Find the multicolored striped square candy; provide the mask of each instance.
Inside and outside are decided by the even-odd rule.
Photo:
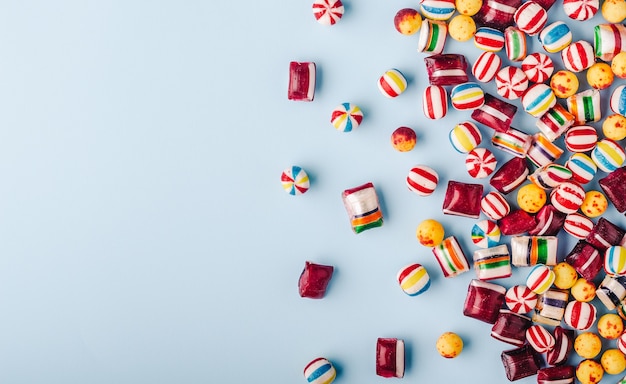
[[[610,276],[606,275],[596,291],[596,296],[605,306],[610,311],[615,310],[626,297],[626,276]]]
[[[485,249],[476,250],[473,256],[474,264],[474,268],[478,279],[485,281],[495,279],[510,277],[512,274],[509,251],[505,244]]]
[[[564,152],[561,148],[553,143],[547,138],[542,133],[533,135],[532,143],[527,152],[526,156],[535,166],[540,167],[550,164],[559,159]]]
[[[512,261],[513,265],[520,267],[542,264],[552,266],[556,265],[557,259],[558,238],[554,236],[518,236],[511,239],[511,245]]]
[[[582,125],[588,122],[598,122],[601,118],[600,94],[598,90],[593,89],[589,89],[571,96],[567,100],[567,104],[569,112],[574,115],[575,119],[576,125]]]
[[[436,54],[424,58],[425,63],[429,79],[429,83],[432,85],[446,86],[451,85],[456,85],[468,82],[467,68],[468,66],[465,56],[458,54]]]
[[[616,24],[602,24],[594,26],[594,35],[595,57],[596,57],[604,61],[611,61],[614,57],[617,54],[625,49],[626,41],[626,26],[620,23]]]
[[[450,277],[454,277],[470,270],[466,256],[457,240],[453,235],[443,240],[443,242],[437,246],[432,248],[432,251],[436,259],[440,266],[443,273],[446,278]]]
[[[505,132],[496,132],[493,136],[491,141],[493,146],[510,154],[516,157],[524,158],[526,156],[527,152],[531,145],[533,137],[521,131],[511,127],[510,129]]]
[[[473,111],[471,117],[476,121],[499,132],[505,132],[509,130],[514,116],[517,111],[517,107],[516,106],[497,98],[488,93],[485,93],[485,102],[483,106]]]
[[[314,62],[295,62],[291,61],[289,69],[289,76],[288,99],[296,101],[313,101],[316,81],[316,67]]]
[[[543,324],[556,326],[559,325],[564,316],[565,308],[568,302],[569,297],[569,293],[567,290],[549,289],[546,292],[539,296],[536,308],[536,312],[533,318],[533,322],[539,322]]]
[[[358,234],[366,230],[383,226],[383,217],[378,198],[374,185],[370,182],[354,188],[346,190],[342,193],[342,199],[350,220],[353,231]]]
[[[536,125],[546,138],[551,141],[555,140],[568,130],[575,122],[575,118],[573,114],[569,113],[562,105],[557,103],[537,120]]]
[[[505,40],[505,49],[508,59],[512,61],[522,61],[526,57],[527,53],[527,46],[526,37],[525,33],[516,27],[511,26],[506,28],[504,32]]]
[[[444,50],[447,33],[447,24],[443,21],[437,21],[425,19],[421,26],[418,41],[417,51],[435,54],[439,54]]]

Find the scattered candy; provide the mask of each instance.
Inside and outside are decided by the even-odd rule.
[[[600,317],[597,325],[598,333],[604,338],[610,340],[614,340],[620,337],[624,331],[624,327],[622,319],[616,314],[611,313],[607,313]]]
[[[506,245],[501,245],[478,250],[474,252],[474,267],[477,277],[483,281],[509,277],[512,275],[512,271],[510,261],[510,256]]]
[[[478,84],[469,82],[467,83],[460,84],[454,87],[451,92],[451,99],[453,107],[457,110],[473,110],[480,107],[484,104],[484,93],[482,89]]]
[[[470,176],[474,178],[486,178],[494,172],[498,162],[492,152],[484,148],[476,148],[469,152],[465,160],[466,168]]]
[[[299,293],[301,297],[316,299],[320,299],[324,297],[328,284],[332,277],[334,269],[333,266],[321,265],[306,261],[305,266],[300,276],[298,284],[299,288]]]
[[[579,356],[583,358],[590,359],[594,358],[600,353],[602,345],[601,346],[601,341],[597,335],[588,331],[577,336],[574,342],[574,349]]]
[[[557,103],[537,120],[536,125],[543,134],[548,140],[553,141],[559,137],[574,124],[575,120],[573,115],[567,111],[564,107]]]
[[[576,213],[572,213],[566,217],[563,229],[568,233],[574,237],[578,239],[583,239],[587,237],[593,227],[593,222],[588,218],[580,214]]]
[[[537,384],[573,384],[575,379],[575,367],[568,365],[559,366],[544,368],[540,369],[537,374]]]
[[[530,327],[532,323],[530,318],[521,314],[507,310],[501,309],[495,323],[492,328],[491,336],[496,339],[518,347],[524,346],[526,339],[526,330]]]
[[[412,35],[419,31],[421,27],[422,23],[422,19],[420,15],[417,10],[410,8],[403,8],[397,12],[394,18],[394,25],[397,31],[404,35]]]
[[[617,308],[626,296],[626,277],[622,276],[612,277],[614,276],[605,276],[605,277],[596,291],[596,295],[600,301],[604,304],[607,309],[611,311]]]
[[[425,116],[430,119],[442,119],[447,113],[448,99],[446,90],[443,86],[433,85],[425,87],[423,94],[423,111]]]
[[[491,248],[497,246],[499,243],[500,237],[501,235],[500,230],[497,224],[491,221],[487,220],[482,220],[472,226],[471,234],[472,242],[476,245],[481,248]],[[508,248],[506,254],[508,260]]]
[[[625,233],[623,229],[606,219],[601,217],[587,237],[586,241],[595,248],[602,251],[613,245],[620,245],[623,241]]]
[[[463,122],[456,125],[449,133],[449,140],[455,150],[460,153],[468,153],[478,146],[482,140],[482,136],[477,126],[470,122]]]
[[[554,330],[555,345],[554,348],[547,353],[547,358],[548,364],[553,365],[558,365],[568,360],[570,353],[573,348],[575,333],[573,330],[565,329],[557,325]]]
[[[403,74],[396,69],[390,69],[385,72],[378,80],[378,87],[381,93],[385,96],[389,98],[394,98],[400,95],[406,90],[407,86],[407,81]]]
[[[558,240],[556,236],[519,236],[511,238],[511,244],[512,264],[518,267],[533,266],[540,264],[551,266],[556,265]]]
[[[290,62],[289,82],[288,93],[288,99],[296,101],[313,101],[316,81],[316,67],[314,62]]]
[[[517,157],[524,158],[532,142],[532,136],[529,135],[521,131],[511,127],[505,132],[495,132],[491,141],[493,146]]]
[[[428,196],[432,194],[436,188],[439,180],[438,173],[426,165],[418,165],[411,169],[406,179],[408,188],[420,196]]]
[[[565,262],[560,262],[552,269],[555,274],[555,280],[554,284],[557,288],[562,289],[570,289],[576,282],[578,278],[578,275],[576,271],[572,266]]]
[[[596,130],[590,126],[583,125],[581,126],[576,126],[571,128],[566,132],[565,139],[565,144],[567,149],[572,152],[588,152],[594,149],[597,143],[598,137]]]
[[[417,296],[428,290],[430,286],[430,278],[426,269],[421,264],[411,264],[401,269],[397,275],[397,279],[402,290],[409,296]]]
[[[509,381],[513,381],[537,374],[541,365],[541,357],[533,349],[530,345],[525,345],[517,349],[502,352],[501,357],[506,375]]]
[[[569,302],[565,310],[564,319],[565,323],[573,328],[583,331],[590,329],[596,320],[597,309],[593,305],[587,302],[571,301],[573,302]]]
[[[488,323],[493,324],[496,322],[500,309],[504,303],[506,290],[505,288],[499,285],[482,281],[473,278],[469,285],[467,294],[463,310],[463,315]]]
[[[524,110],[532,116],[536,117],[540,117],[556,105],[556,97],[551,89],[548,85],[541,83],[530,86],[521,99]]]
[[[507,194],[515,189],[523,183],[528,175],[529,171],[525,159],[518,157],[514,157],[499,168],[495,173],[490,180],[490,185],[503,194]]]
[[[545,27],[539,34],[539,41],[542,43],[543,47],[547,52],[552,53],[560,52],[572,42],[572,33],[569,27],[563,21],[556,21]]]
[[[541,295],[540,294],[533,319],[534,322],[552,326],[558,326],[560,323],[564,315],[569,296],[567,291],[552,289],[550,289]]]
[[[502,30],[513,24],[514,20],[514,14],[516,10],[521,4],[521,0],[484,0],[481,9],[475,16],[475,20],[477,24],[491,27]]]
[[[611,95],[610,102],[610,107],[613,112],[621,115],[626,117],[626,85],[620,85],[614,89]]]
[[[467,62],[464,55],[456,54],[436,54],[424,58],[430,84],[439,86],[456,85],[468,82],[468,77],[466,72],[467,68]]]
[[[501,100],[485,92],[485,102],[483,106],[473,111],[471,117],[475,120],[499,132],[505,132],[509,130],[512,121],[518,107]]]
[[[620,23],[626,19],[626,3],[620,0],[605,0],[602,5],[601,11],[603,18],[607,21],[611,23]]]
[[[333,382],[336,376],[336,370],[332,363],[328,360],[324,358],[320,357],[311,361],[304,369],[304,376],[308,383],[313,384],[329,384]]]
[[[481,210],[489,219],[494,220],[499,220],[506,216],[510,213],[510,205],[506,200],[500,193],[492,191],[490,192],[481,199],[480,206]]]
[[[572,250],[566,257],[565,261],[575,268],[582,278],[590,282],[594,279],[603,266],[603,261],[599,251],[582,239],[576,244]],[[580,278],[576,284],[583,284]],[[572,295],[574,295],[574,288],[576,285],[572,288]],[[586,301],[579,298],[576,298],[578,301]],[[595,286],[594,288],[594,297],[595,295]]]
[[[605,196],[601,192],[592,190],[586,192],[583,202],[580,207],[581,212],[588,217],[592,218],[597,217],[601,215],[605,212],[608,207],[608,202]]]
[[[617,141],[623,140],[626,136],[626,117],[619,114],[614,114],[607,117],[604,121],[602,125],[602,130],[605,137],[612,140]]]
[[[503,32],[497,29],[488,27],[479,27],[476,32],[474,36],[474,43],[476,47],[482,50],[489,52],[497,52],[503,49],[505,41],[504,34]]]
[[[550,82],[550,86],[555,94],[556,98],[568,98],[572,96],[577,92],[579,87],[579,83],[578,79],[575,74],[569,71],[565,70],[560,70],[553,75]]]
[[[607,349],[603,354],[601,358],[601,364],[605,372],[610,375],[615,375],[623,372],[626,368],[626,356],[618,349]]]
[[[579,363],[576,369],[576,376],[579,381],[583,384],[593,384],[598,383],[602,379],[604,372],[601,364],[593,360],[584,360]]]
[[[483,191],[483,184],[477,184],[465,183],[449,180],[443,204],[443,213],[446,214],[472,218],[478,218],[480,214],[480,201]]]
[[[521,235],[522,234],[528,232],[536,227],[537,223],[534,217],[530,215],[526,212],[522,210],[517,210],[504,217],[500,220],[499,225],[501,229],[502,234],[509,236]]]
[[[448,20],[454,13],[456,9],[454,0],[422,0],[420,3],[420,8],[423,15],[427,18],[433,20]]]
[[[604,63],[600,62],[599,63],[595,63],[588,68],[586,75],[587,81],[589,85],[593,88],[600,90],[610,87],[614,80],[614,75],[609,64]]]
[[[479,11],[483,4],[482,0],[456,0],[455,4],[458,13],[463,15],[474,16]]]
[[[416,144],[417,138],[416,134],[414,130],[408,127],[399,127],[392,133],[391,138],[391,142],[393,147],[400,152],[406,152],[410,151],[414,148]]]
[[[334,109],[331,115],[331,123],[338,131],[343,132],[350,132],[358,127],[361,123],[363,119],[363,113],[359,107],[350,103],[343,103]]]
[[[554,236],[559,233],[564,224],[566,215],[563,213],[556,210],[553,206],[548,204],[543,206],[535,216],[536,225],[534,229],[529,230],[528,233],[533,236]]]
[[[473,19],[469,16],[460,14],[461,15],[457,15],[450,20],[448,27],[449,33],[452,38],[457,41],[464,42],[470,40],[475,35],[476,31],[476,25]]]
[[[348,214],[353,232],[357,234],[369,229],[383,226],[383,216],[380,207],[376,191],[372,183],[367,183],[360,186],[346,190],[342,194],[343,202]]]
[[[344,13],[344,7],[341,0],[314,0],[312,8],[315,18],[320,24],[327,25],[333,25],[340,20]]]
[[[416,236],[421,245],[428,247],[433,247],[439,245],[443,241],[444,237],[444,228],[442,224],[435,220],[431,219],[428,219],[421,222],[418,226],[416,232]]]
[[[512,66],[508,66],[501,69],[496,75],[495,80],[497,88],[497,93],[503,97],[512,100],[519,98],[525,93],[528,87],[528,78],[522,69]]]
[[[626,52],[620,52],[614,56],[611,62],[611,68],[615,76],[616,76],[622,79],[626,79]]]
[[[563,154],[563,150],[558,146],[554,144],[546,137],[543,134],[539,133],[534,135],[531,145],[528,150],[526,156],[535,166],[540,167],[548,165],[554,162]]]
[[[528,184],[519,189],[517,196],[518,207],[523,210],[529,213],[536,213],[546,204],[547,198],[545,191],[540,187],[534,184]]]
[[[551,204],[558,210],[564,213],[568,214],[576,212],[582,204],[585,197],[585,191],[581,186],[573,182],[567,181],[555,187],[550,196]]]
[[[572,179],[577,182],[581,184],[585,184],[590,182],[595,176],[597,171],[597,167],[595,163],[592,158],[587,155],[583,153],[574,153],[568,160],[565,165],[572,173]]]
[[[536,83],[542,83],[546,81],[551,77],[554,70],[554,65],[552,59],[548,56],[542,53],[531,53],[522,62],[521,68],[524,72],[529,80],[530,81]]]
[[[599,169],[605,172],[611,172],[621,167],[626,159],[626,153],[623,148],[615,141],[608,139],[604,139],[599,141],[591,153],[591,157]]]
[[[626,168],[622,167],[610,173],[605,177],[599,180],[599,184],[606,196],[614,205],[618,212],[623,213],[626,209],[626,200],[622,197],[626,196]]]
[[[520,6],[516,11],[514,15],[514,20],[519,29],[530,36],[535,36],[543,29],[546,24],[548,19],[546,10],[538,3],[531,1],[527,1]]]
[[[492,52],[483,52],[478,58],[472,67],[472,73],[477,80],[484,83],[490,82],[496,75],[500,69],[502,62],[499,56]]]
[[[572,19],[582,21],[588,20],[592,18],[597,12],[599,8],[599,0],[563,0],[563,9],[566,15]]]
[[[436,344],[436,348],[440,355],[445,358],[454,358],[458,356],[462,351],[463,347],[463,342],[460,336],[455,333],[451,332],[446,332],[439,337]]]
[[[452,236],[445,239],[438,245],[432,248],[433,253],[442,270],[444,277],[454,277],[470,270],[466,257],[460,245],[455,237]]]
[[[435,54],[439,54],[443,51],[445,44],[447,33],[447,24],[442,21],[437,21],[425,19],[421,25],[418,43],[418,51]]]
[[[505,49],[507,57],[510,61],[522,61],[526,57],[527,53],[527,46],[526,37],[525,33],[516,27],[511,26],[504,29],[505,43]]]
[[[538,299],[537,294],[531,291],[527,286],[523,285],[517,285],[508,289],[505,295],[505,302],[507,307],[512,311],[516,313],[522,314],[527,313],[534,309],[537,303]]]
[[[591,89],[575,94],[567,99],[567,104],[569,112],[575,116],[576,124],[581,125],[590,122],[596,122],[601,119],[600,98],[599,90]]]
[[[526,285],[534,292],[539,295],[545,293],[550,287],[553,283],[555,278],[554,272],[547,266],[542,264],[537,264],[531,270],[527,277],[526,281]]]
[[[403,340],[394,338],[378,338],[376,350],[376,375],[387,378],[392,377],[401,378],[404,376],[405,362],[405,345]]]
[[[281,181],[283,189],[289,194],[294,196],[303,194],[307,192],[310,186],[309,178],[306,172],[301,167],[297,166],[293,166],[284,170],[281,175]]]
[[[604,259],[604,268],[607,275],[612,276],[622,276],[626,275],[626,248],[621,246],[615,245],[609,247],[605,250]]]
[[[626,26],[619,24],[602,24],[594,26],[594,36],[595,56],[601,60],[609,62],[622,50],[622,46],[626,43]]]
[[[570,71],[575,73],[583,71],[591,67],[595,61],[593,48],[589,42],[581,40],[576,42],[575,42],[566,47],[561,51],[561,55],[565,68]]]
[[[535,185],[544,189],[552,189],[569,180],[572,175],[571,171],[566,167],[556,164],[549,164],[540,168],[539,168],[527,178]]]
[[[585,302],[589,302],[593,300],[596,296],[596,288],[593,282],[581,277],[577,279],[573,286],[571,287],[570,292],[573,298],[578,301]]]
[[[555,341],[554,337],[541,325],[535,324],[530,327],[526,332],[526,338],[529,344],[533,349],[539,353],[544,353],[548,351],[554,347]]]

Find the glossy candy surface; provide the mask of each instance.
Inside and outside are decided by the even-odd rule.
[[[488,177],[494,172],[498,162],[492,152],[485,148],[475,148],[469,152],[466,158],[465,163],[468,173],[471,177],[480,179]]]
[[[392,377],[401,378],[404,376],[405,362],[405,345],[403,340],[394,338],[378,338],[376,349],[376,374],[379,376],[388,378]]]
[[[480,202],[483,191],[483,184],[478,184],[464,183],[456,181],[450,180],[445,195],[442,209],[444,214],[454,215],[472,218],[478,218],[480,214]]]
[[[318,264],[306,261],[305,266],[300,276],[298,284],[300,297],[303,297],[315,299],[320,299],[324,297],[328,284],[333,276],[334,267],[325,265]]]
[[[288,99],[296,101],[313,101],[316,82],[316,67],[314,62],[290,62],[289,73]]]
[[[506,289],[500,285],[489,283],[474,279],[470,282],[463,310],[464,315],[493,325],[496,321],[505,299]]]
[[[380,207],[376,191],[372,183],[367,183],[360,186],[346,190],[342,194],[342,199],[348,214],[353,232],[357,234],[369,229],[380,227],[383,225],[383,216]]]

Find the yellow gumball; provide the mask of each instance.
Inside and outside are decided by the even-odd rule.
[[[560,70],[555,73],[552,77],[550,81],[550,86],[554,93],[556,97],[561,98],[567,98],[575,94],[578,90],[579,86],[579,82],[577,76],[573,73],[569,71],[565,70]]]
[[[586,74],[587,80],[590,86],[596,89],[601,90],[605,89],[611,86],[614,79],[614,75],[610,65],[602,62],[599,62],[594,64],[588,69]]]
[[[617,314],[609,313],[601,316],[597,323],[598,333],[604,338],[610,340],[616,339],[623,333],[624,329],[623,321]]]
[[[472,16],[478,13],[482,6],[483,2],[482,0],[456,0],[455,2],[456,10],[462,15]]]
[[[517,201],[520,208],[524,211],[530,213],[535,213],[539,211],[545,204],[547,200],[547,196],[545,190],[534,184],[528,184],[519,189],[517,196]]]
[[[606,118],[602,125],[602,129],[604,134],[606,138],[611,139],[616,141],[623,140],[626,136],[626,117],[619,114],[613,114]]]
[[[574,284],[571,288],[570,292],[574,299],[578,301],[585,302],[589,302],[595,298],[596,294],[596,288],[592,281],[590,282],[583,278],[578,278]]]
[[[614,74],[618,77],[623,79],[626,78],[626,52],[619,52],[613,59],[611,63],[611,68]]]
[[[583,202],[580,207],[581,212],[588,217],[593,218],[597,217],[601,215],[605,212],[608,207],[608,202],[605,196],[601,192],[593,190],[586,192]]]
[[[602,16],[610,23],[621,23],[626,17],[626,0],[604,0],[601,9]]]
[[[470,16],[464,15],[457,15],[449,22],[448,27],[448,32],[450,36],[455,40],[462,42],[468,41],[473,38],[476,32],[476,25],[474,21]]]
[[[620,350],[616,349],[607,349],[602,355],[601,360],[601,364],[607,374],[615,375],[623,372],[626,368],[626,358]]]
[[[553,284],[560,289],[570,289],[576,282],[578,278],[577,271],[569,264],[565,262],[561,262],[552,268],[555,275],[555,280]]]
[[[585,360],[580,362],[576,369],[576,376],[581,384],[597,384],[603,378],[604,371],[600,363],[593,360]]]
[[[577,336],[574,342],[574,349],[579,356],[586,359],[591,359],[597,356],[600,352],[602,348],[602,343],[599,337],[595,334],[590,332],[586,332],[581,334]]]
[[[443,241],[444,237],[444,229],[441,223],[432,219],[428,219],[421,222],[417,227],[416,236],[421,245],[428,247],[434,247],[438,245]]]
[[[449,358],[455,358],[462,352],[463,348],[463,341],[460,336],[455,333],[451,332],[447,332],[442,334],[437,341],[436,346],[437,350],[442,357]]]

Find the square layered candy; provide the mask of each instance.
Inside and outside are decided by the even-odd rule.
[[[606,219],[601,217],[587,236],[585,240],[591,245],[600,251],[604,251],[611,246],[619,245],[623,240],[626,233],[623,229]],[[622,197],[626,199],[626,196]]]
[[[536,224],[535,218],[526,212],[522,210],[516,210],[501,219],[498,223],[502,234],[510,236],[520,235],[525,233],[535,228]]]
[[[290,62],[289,72],[289,76],[288,99],[296,101],[313,101],[316,82],[316,67],[314,62]]]
[[[307,261],[306,260],[305,266],[300,276],[298,284],[300,296],[315,299],[320,299],[324,297],[328,284],[332,277],[334,271],[334,267],[325,265],[317,264]]]
[[[587,242],[581,239],[574,247],[565,259],[568,264],[572,265],[581,276],[588,281],[592,281],[603,267],[603,258],[599,251]]]
[[[478,279],[485,281],[495,279],[510,277],[512,273],[509,251],[505,244],[485,249],[476,250],[473,257],[474,261],[474,267]]]
[[[596,291],[596,296],[605,306],[609,310],[613,310],[620,305],[620,304],[626,297],[626,276],[614,276],[606,275],[604,279]]]
[[[522,0],[485,0],[482,4],[482,6],[478,13],[474,16],[475,22],[480,26],[486,26],[501,30],[503,30],[514,24],[514,15],[517,9],[522,4]]]
[[[376,374],[382,377],[389,378],[393,377],[400,378],[404,377],[405,363],[405,345],[403,340],[394,338],[378,338],[376,350]]]
[[[551,204],[545,204],[535,216],[535,220],[537,223],[535,228],[529,231],[529,235],[540,236],[556,236],[563,227],[567,215],[557,210]]]
[[[519,236],[511,238],[511,247],[512,261],[513,265],[520,267],[542,264],[552,266],[556,265],[557,257],[557,252],[558,238],[554,236]]]
[[[468,82],[467,67],[468,65],[465,56],[458,54],[436,54],[424,58],[430,84],[441,86],[456,85]]]
[[[563,365],[561,366],[551,367],[540,369],[537,374],[537,384],[563,384],[574,383],[576,375],[576,370],[574,366],[568,365]]]
[[[526,340],[526,330],[533,324],[530,318],[524,315],[513,312],[509,310],[501,309],[496,321],[492,328],[491,335],[496,339],[515,346],[520,347],[524,345]]]
[[[501,166],[493,175],[490,181],[490,185],[503,194],[507,194],[514,190],[522,184],[524,183],[529,173],[529,169],[526,160],[518,157],[514,157]]]
[[[472,218],[478,218],[480,214],[480,203],[482,198],[483,190],[482,184],[473,184],[460,182],[451,180],[448,183],[443,205],[443,214],[455,215]]]
[[[539,296],[535,309],[535,313],[532,318],[534,322],[552,326],[556,326],[559,325],[565,313],[565,309],[568,302],[569,294],[568,290],[550,289]]]
[[[503,286],[475,279],[470,282],[463,310],[464,315],[490,324],[494,324],[504,303],[506,290]]]
[[[512,127],[511,127],[505,132],[496,132],[492,137],[491,142],[494,147],[514,156],[524,158],[526,155],[532,143],[532,136]]]
[[[360,186],[346,190],[342,194],[342,199],[345,207],[348,213],[352,229],[357,234],[369,229],[383,226],[383,217],[376,191],[372,183],[367,183]]]
[[[554,330],[555,345],[553,349],[547,352],[547,362],[551,365],[558,365],[566,362],[573,348],[573,346],[576,335],[574,330],[566,329],[560,326],[556,326]]]
[[[485,100],[483,106],[473,111],[471,117],[476,121],[499,132],[506,132],[510,127],[514,116],[517,111],[517,107],[509,103],[499,99],[487,93],[484,94]]]
[[[440,266],[445,277],[453,277],[465,272],[469,271],[469,265],[464,252],[457,240],[454,236],[450,236],[442,241],[440,244],[432,248],[432,251],[437,261]]]
[[[599,180],[599,184],[606,196],[614,205],[618,212],[623,213],[626,211],[626,189],[626,167],[621,167],[610,173],[605,177]]]
[[[538,371],[541,364],[541,356],[528,344],[516,349],[502,352],[501,357],[507,378],[511,381],[517,380],[537,374]]]

